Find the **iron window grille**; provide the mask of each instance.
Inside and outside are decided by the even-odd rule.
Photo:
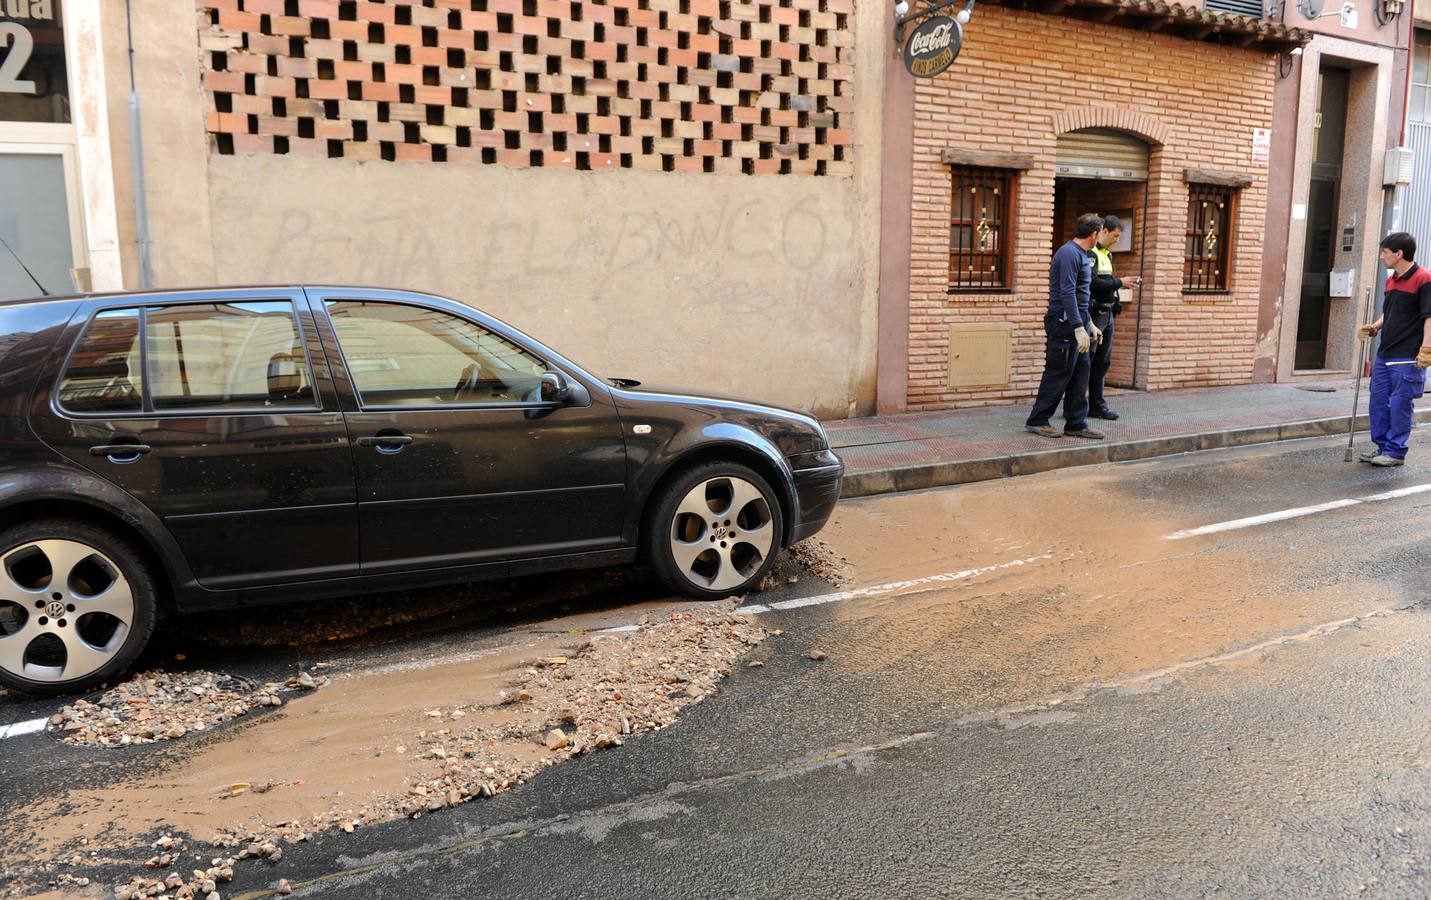
[[[949,292],[1008,291],[1011,287],[1010,271],[1015,175],[1014,170],[955,165],[951,167],[952,194]]]
[[[1189,203],[1186,235],[1183,289],[1185,293],[1224,293],[1229,290],[1232,255],[1232,240],[1235,217],[1236,189],[1224,186],[1196,184],[1189,186]]]

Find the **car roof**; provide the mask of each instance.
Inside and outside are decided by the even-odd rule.
[[[408,294],[423,294],[427,292],[367,285],[339,284],[255,284],[247,285],[194,286],[175,288],[159,288],[121,291],[76,293],[8,299],[0,299],[0,307],[44,302],[101,300],[116,299],[127,297],[160,297],[201,293],[211,296],[229,293],[238,294],[269,290],[280,291],[292,291],[307,288],[321,288],[327,290],[346,290],[385,291]]]

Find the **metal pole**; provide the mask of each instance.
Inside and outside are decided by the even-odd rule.
[[[1142,289],[1141,280],[1145,275],[1148,253],[1148,243],[1147,239],[1148,229],[1147,217],[1151,182],[1145,181],[1141,224],[1136,227],[1141,228],[1139,267],[1140,286],[1138,288],[1134,341],[1134,357],[1132,365],[1132,389],[1138,389],[1137,379],[1142,337],[1141,328],[1144,301],[1141,293]]]
[[[144,165],[140,98],[137,90],[135,74],[135,52],[133,40],[131,0],[126,0],[126,20],[128,35],[129,74],[131,83],[128,98],[131,163],[135,200],[136,239],[140,260],[140,287],[145,290],[153,286],[153,280],[150,253],[150,239],[147,209],[147,195]]]
[[[1353,458],[1354,440],[1359,403],[1359,394],[1361,381],[1364,373],[1367,350],[1370,345],[1370,338],[1359,342],[1358,358],[1355,379],[1354,397],[1349,421],[1348,438],[1348,443],[1344,456],[1344,462],[1351,462]],[[1370,320],[1372,297],[1372,289],[1369,285],[1365,290],[1366,301],[1365,310],[1367,317],[1362,324],[1369,324]]]

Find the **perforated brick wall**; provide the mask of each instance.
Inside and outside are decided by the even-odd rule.
[[[224,0],[197,0],[210,147],[217,154],[270,154],[537,167],[763,174],[842,175],[852,173],[853,0]]]

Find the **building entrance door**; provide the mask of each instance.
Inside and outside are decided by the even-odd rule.
[[[1119,275],[1141,275],[1143,268],[1143,246],[1142,233],[1147,182],[1089,178],[1058,178],[1056,182],[1052,252],[1073,237],[1074,224],[1080,214],[1116,215],[1125,227],[1121,239],[1113,248],[1114,272]],[[1115,319],[1111,363],[1106,380],[1107,385],[1137,390],[1140,373],[1136,369],[1140,331],[1137,325],[1138,291],[1125,291],[1123,295],[1124,309]]]
[[[1325,369],[1331,307],[1330,274],[1334,265],[1342,157],[1344,151],[1349,72],[1343,69],[1325,68],[1320,73],[1318,110],[1314,120],[1316,129],[1313,161],[1307,207],[1306,230],[1294,368],[1298,370]]]
[[[0,245],[0,300],[33,297],[43,293],[36,283],[52,294],[65,294],[87,286],[74,278],[87,272],[82,197],[76,162],[76,130],[71,120],[64,18],[68,5],[55,2],[10,2],[0,2],[0,236],[6,246]]]
[[[1116,215],[1125,226],[1121,241],[1113,248],[1115,273],[1142,274],[1142,234],[1150,167],[1149,145],[1133,135],[1109,129],[1084,129],[1059,135],[1057,149],[1053,239],[1053,251],[1072,237],[1075,220],[1082,214]],[[1136,388],[1140,379],[1137,365],[1140,336],[1135,294],[1124,295],[1125,309],[1115,320],[1111,363],[1105,383],[1117,387]]]
[[[67,294],[74,289],[71,270],[82,265],[83,246],[75,203],[78,193],[73,187],[73,157],[68,145],[0,144],[0,222],[0,237],[6,246],[0,246],[0,300],[41,296],[40,285],[51,294]]]

